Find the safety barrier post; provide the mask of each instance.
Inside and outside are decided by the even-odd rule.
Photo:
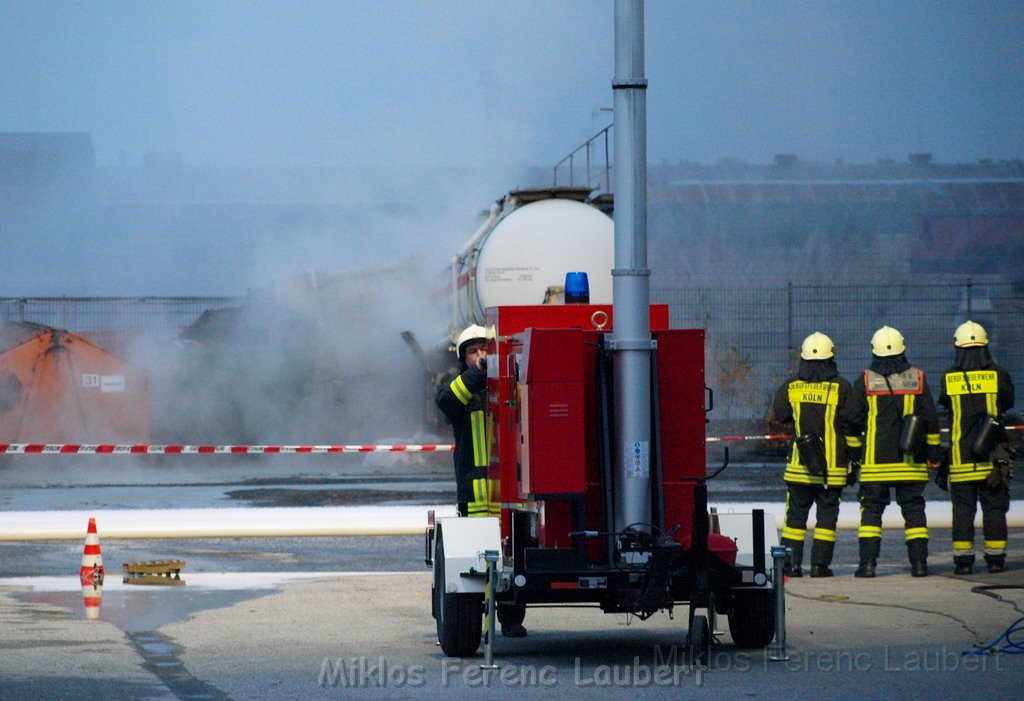
[[[769,659],[773,661],[785,661],[789,659],[786,649],[784,571],[785,563],[791,556],[791,548],[784,546],[774,546],[770,549],[773,560],[773,571],[775,590],[775,638],[769,650]]]
[[[500,553],[496,550],[487,550],[482,553],[487,564],[487,587],[485,596],[487,608],[487,622],[485,650],[485,658],[484,663],[480,665],[482,669],[496,669],[499,667],[493,663],[493,644],[496,627],[496,607],[495,596],[498,580],[496,564]]]

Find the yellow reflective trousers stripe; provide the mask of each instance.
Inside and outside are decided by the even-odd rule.
[[[882,528],[877,526],[873,526],[861,525],[858,530],[858,536],[861,538],[867,538],[874,537],[881,538],[882,532]]]
[[[801,541],[805,538],[806,530],[804,529],[798,529],[785,526],[782,533],[782,538],[792,540]]]
[[[905,528],[905,540],[908,541],[918,539],[928,539],[928,531],[927,527],[917,527],[913,528]]]
[[[836,531],[822,528],[815,527],[812,539],[825,542],[836,542]]]

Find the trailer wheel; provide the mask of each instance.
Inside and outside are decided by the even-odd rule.
[[[443,651],[448,657],[467,657],[475,654],[480,645],[482,624],[482,596],[474,594],[446,593],[445,586],[444,554],[442,531],[436,534],[435,556],[434,560],[433,609],[435,614],[438,640]]]
[[[747,592],[735,592],[732,604],[728,614],[729,630],[735,644],[738,648],[748,649],[763,648],[771,642],[775,634],[775,617],[773,591],[769,590]]]
[[[710,658],[710,629],[707,617],[703,615],[695,615],[687,635],[689,660],[692,667],[706,667]]]

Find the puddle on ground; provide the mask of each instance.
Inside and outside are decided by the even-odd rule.
[[[175,621],[183,620],[200,611],[228,607],[238,602],[267,595],[275,590],[272,586],[247,589],[230,589],[195,586],[188,588],[186,579],[184,584],[176,586],[142,586],[109,581],[104,587],[98,619],[114,624],[123,631],[144,660],[144,666],[164,684],[178,699],[229,699],[227,695],[215,687],[194,677],[179,659],[182,649],[174,640],[156,631],[162,626]],[[30,590],[12,593],[15,599],[30,603],[44,603],[67,609],[76,618],[86,620],[80,584],[77,577],[39,577],[2,580],[0,582],[33,586]]]
[[[183,620],[200,611],[227,607],[239,602],[268,595],[287,583],[351,576],[406,576],[418,574],[413,572],[296,572],[277,573],[269,572],[181,573],[182,583],[175,586],[137,585],[124,583],[118,571],[108,571],[102,592],[99,619],[113,624],[127,633],[151,631],[172,622]],[[52,604],[69,610],[77,619],[86,619],[79,576],[0,577],[0,584],[27,588],[10,594],[21,601]]]
[[[176,587],[154,587],[130,586],[110,591],[106,585],[101,598],[99,620],[111,623],[127,633],[151,631],[169,623],[183,620],[200,611],[227,607],[242,601],[267,595],[271,590],[214,590],[195,587],[190,589],[187,584]],[[13,594],[16,599],[33,603],[46,603],[67,609],[78,619],[86,619],[80,586],[78,592],[56,591],[26,591]]]

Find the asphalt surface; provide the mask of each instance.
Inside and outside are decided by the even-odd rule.
[[[1024,656],[1006,653],[975,655],[1024,615],[1024,532],[1010,531],[1008,571],[953,578],[949,530],[932,529],[930,578],[910,578],[900,531],[885,530],[877,579],[855,579],[856,533],[840,531],[832,579],[790,579],[787,600],[787,660],[773,661],[762,651],[742,651],[732,645],[725,619],[707,670],[694,668],[685,657],[685,608],[644,621],[587,609],[530,609],[526,623],[531,633],[526,639],[496,639],[495,656],[501,668],[486,677],[479,658],[455,661],[441,656],[430,611],[430,581],[420,537],[262,538],[143,540],[100,539],[109,577],[117,578],[121,562],[184,558],[183,585],[159,587],[110,586],[104,593],[100,621],[85,621],[77,579],[82,543],[70,541],[0,542],[0,622],[4,632],[0,662],[0,699],[299,698],[463,698],[468,694],[502,699],[526,691],[552,697],[667,698],[713,694],[727,697],[906,698],[974,697],[983,689],[987,699],[1020,698]],[[382,475],[308,474],[299,479],[257,475],[239,467],[230,480],[169,476],[160,487],[112,476],[93,486],[57,481],[8,484],[0,500],[5,510],[30,502],[45,508],[83,508],[83,503],[121,509],[145,499],[200,505],[256,506],[305,492],[311,501],[345,491],[345,498],[408,502],[445,492],[446,474]],[[779,467],[735,465],[709,486],[711,502],[784,499]],[[943,499],[944,494],[929,486],[928,498]],[[1022,496],[1020,481],[1014,485],[1015,499]]]
[[[691,665],[685,655],[685,610],[678,610],[674,621],[662,613],[645,622],[588,609],[538,609],[527,612],[528,638],[495,640],[496,671],[481,670],[482,658],[446,659],[438,649],[429,609],[430,577],[426,572],[363,574],[290,584],[242,600],[226,601],[149,632],[124,632],[110,621],[85,622],[74,618],[60,602],[28,601],[8,587],[0,587],[0,616],[5,632],[0,698],[211,698],[222,699],[343,698],[505,698],[524,693],[559,698],[674,698],[712,694],[729,698],[891,698],[920,699],[975,697],[983,690],[986,699],[1019,699],[1024,657],[1004,653],[975,655],[1024,614],[1020,571],[995,576],[911,578],[900,573],[862,581],[846,575],[827,580],[795,579],[788,583],[786,660],[769,659],[780,651],[743,651],[732,645],[727,620],[718,619],[721,634],[706,670]],[[999,599],[971,589],[999,584],[1018,588],[990,590]]]

